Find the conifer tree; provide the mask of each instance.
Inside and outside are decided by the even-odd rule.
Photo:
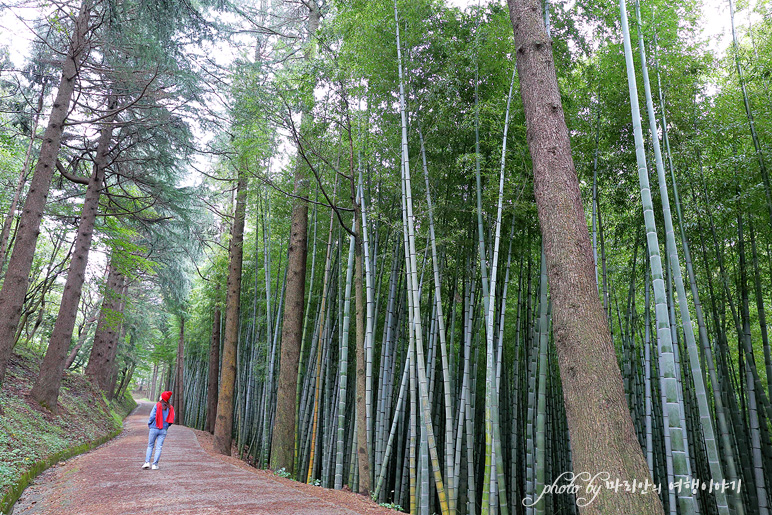
[[[533,0],[508,0],[514,35],[521,94],[526,118],[528,144],[533,164],[535,194],[552,299],[555,342],[561,373],[575,474],[588,473],[590,478],[599,473],[609,473],[611,480],[642,480],[650,475],[629,414],[620,372],[603,310],[597,294],[592,248],[582,203],[552,57],[552,41],[546,33],[539,3]],[[625,493],[602,489],[597,498],[583,509],[583,513],[662,513],[662,507],[656,494]]]

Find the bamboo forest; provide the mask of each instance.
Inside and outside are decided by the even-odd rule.
[[[41,363],[25,393],[43,409],[56,413],[65,376],[83,375],[110,399],[132,392],[153,402],[170,389],[179,424],[212,433],[215,450],[300,482],[362,494],[387,507],[420,515],[577,514],[768,515],[772,488],[772,353],[766,313],[772,302],[772,2],[768,0],[507,0],[11,0],[0,3],[0,387],[15,356],[33,356]]]

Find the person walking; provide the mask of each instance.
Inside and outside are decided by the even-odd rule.
[[[148,419],[149,435],[145,462],[142,466],[143,470],[151,468],[151,458],[153,459],[152,464],[152,470],[157,470],[162,448],[169,426],[175,422],[175,415],[174,408],[170,405],[169,400],[172,395],[172,391],[166,391],[161,394],[161,399],[153,408]],[[155,455],[152,454],[155,447]]]

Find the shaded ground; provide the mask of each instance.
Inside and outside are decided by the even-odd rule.
[[[141,469],[147,442],[147,420],[152,404],[144,402],[126,419],[123,433],[112,441],[88,453],[59,464],[40,475],[24,493],[13,511],[14,515],[44,514],[49,515],[123,515],[169,513],[188,515],[230,514],[237,515],[299,514],[320,515],[384,514],[397,515],[395,511],[379,507],[364,497],[349,493],[324,489],[279,478],[268,472],[254,469],[236,459],[208,453],[205,447],[211,448],[207,435],[181,426],[172,426],[165,441],[158,471]],[[196,433],[202,436],[200,443]]]

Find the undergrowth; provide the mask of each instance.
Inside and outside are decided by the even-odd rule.
[[[31,400],[28,393],[38,373],[38,361],[35,357],[16,354],[9,362],[6,378],[0,393],[0,512],[6,509],[22,484],[60,457],[70,454],[76,448],[86,449],[94,442],[103,440],[121,429],[123,419],[137,404],[129,397],[108,403],[103,394],[81,375],[67,373],[64,378],[59,398],[57,413],[51,413]]]

